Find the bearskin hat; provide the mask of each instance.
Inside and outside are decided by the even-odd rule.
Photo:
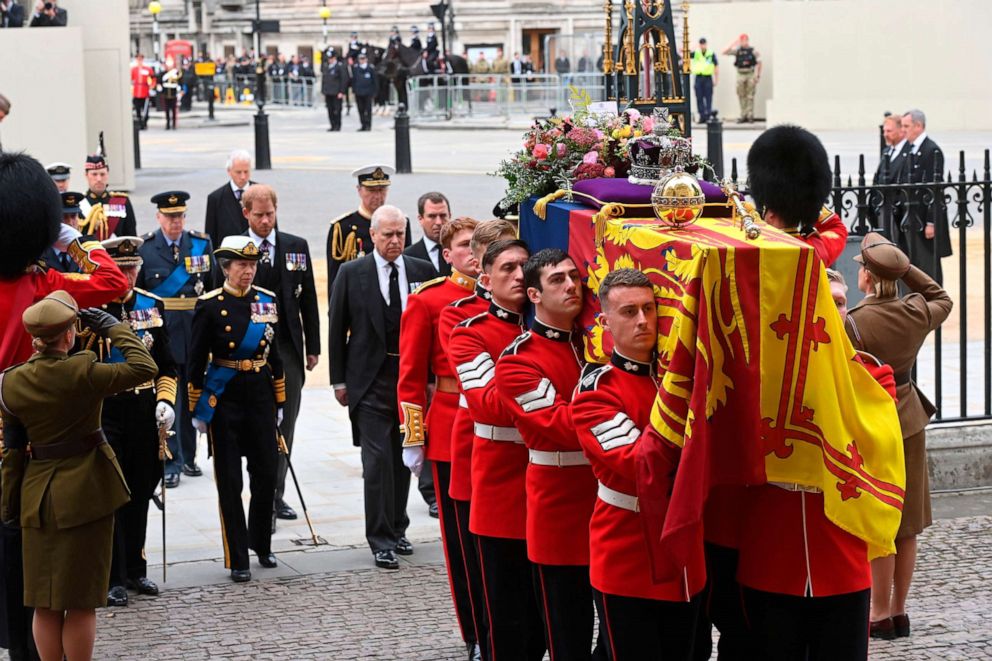
[[[42,252],[56,240],[62,218],[62,205],[59,193],[43,165],[23,152],[1,152],[0,157],[0,278],[13,278],[23,273],[26,268],[40,258]]]

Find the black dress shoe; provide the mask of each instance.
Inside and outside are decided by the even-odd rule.
[[[385,550],[374,552],[375,565],[380,568],[396,570],[399,569],[399,563],[393,551]]]
[[[195,462],[191,464],[183,464],[182,469],[183,474],[192,477],[197,477],[202,476],[203,472],[202,471]]]
[[[429,507],[428,514],[429,512],[429,516],[436,519],[439,518],[439,514],[438,507],[437,503],[432,503]]]
[[[107,606],[114,607],[124,607],[128,606],[128,594],[126,588],[123,586],[114,586],[108,591],[107,600]]]
[[[400,555],[408,556],[413,554],[414,550],[413,546],[409,540],[405,537],[401,537],[397,543],[395,548],[395,552]]]
[[[896,637],[909,637],[911,629],[909,616],[906,614],[901,614],[892,616],[895,634]]]
[[[277,519],[290,520],[296,520],[298,517],[296,512],[289,505],[284,502],[276,503],[275,510]]]
[[[163,481],[166,488],[175,488],[179,486],[180,481],[180,477],[179,473],[175,473],[166,475]]]
[[[468,661],[482,661],[481,648],[477,643],[473,642],[467,642],[466,647],[468,654]]]
[[[152,581],[146,577],[140,577],[136,579],[128,579],[127,584],[128,588],[136,591],[140,594],[152,596],[158,596],[160,593],[158,586]]]
[[[893,619],[891,616],[882,620],[874,621],[870,621],[870,638],[874,638],[886,640],[893,640],[896,636]]]
[[[231,569],[231,577],[232,581],[240,583],[241,582],[247,582],[251,580],[251,574],[250,570],[245,570]]]
[[[264,554],[257,554],[259,563],[262,567],[267,568],[273,568],[277,566],[277,560],[274,554],[270,553]]]

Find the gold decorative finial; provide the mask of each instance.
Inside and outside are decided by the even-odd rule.
[[[604,5],[605,17],[606,15],[603,61],[603,73],[608,75],[612,73],[614,66],[612,54],[613,47],[612,44],[612,14],[613,4],[612,0],[605,0]]]
[[[691,72],[689,57],[690,48],[688,15],[689,11],[689,0],[683,0],[681,7],[683,11],[683,47],[682,64],[683,74],[687,75]]]

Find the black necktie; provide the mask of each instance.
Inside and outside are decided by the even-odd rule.
[[[400,294],[398,268],[394,262],[390,262],[389,285],[388,291],[389,295],[389,300],[387,308],[387,352],[394,353],[398,353],[399,349],[399,329],[402,312],[402,304]]]
[[[174,263],[178,263],[180,256],[180,248],[178,243],[173,243],[172,245],[173,259]]]
[[[242,198],[243,190],[239,188],[235,191],[235,195],[238,202],[240,202]]]
[[[73,263],[68,253],[63,252],[59,254],[59,259],[63,272],[69,272],[74,269],[72,269]]]
[[[271,246],[267,239],[263,239],[260,245],[260,248],[263,254],[262,262],[266,264],[271,264],[271,259],[269,251]]]

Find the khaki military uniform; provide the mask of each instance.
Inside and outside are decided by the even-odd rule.
[[[68,356],[63,353],[36,353],[25,363],[6,370],[0,383],[0,408],[3,414],[6,446],[3,453],[1,515],[4,522],[19,522],[23,530],[25,606],[58,610],[95,608],[105,605],[110,568],[114,511],[129,500],[129,491],[112,448],[105,442],[92,442],[94,432],[100,431],[103,398],[153,379],[158,369],[142,342],[122,323],[108,331],[112,344],[124,354],[126,362],[111,364],[98,363],[95,353],[84,351]],[[53,454],[64,455],[57,458],[42,458]],[[22,430],[12,437],[11,429]]]

